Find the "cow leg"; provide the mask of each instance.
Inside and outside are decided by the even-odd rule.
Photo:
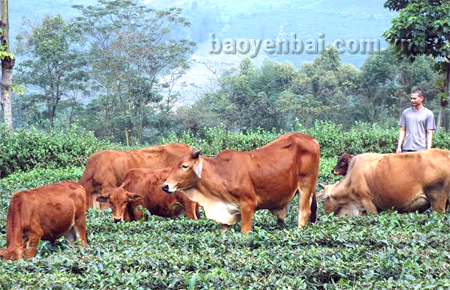
[[[69,246],[73,246],[73,244],[76,240],[77,239],[76,232],[74,227],[72,227],[64,236],[66,240],[69,245]]]
[[[284,208],[278,209],[273,209],[269,211],[277,217],[277,223],[279,224],[283,224],[288,212],[289,204],[288,204],[283,207]]]
[[[420,197],[414,200],[413,200],[409,206],[405,208],[404,212],[418,212],[420,213],[425,211],[430,208],[430,203],[428,199],[424,197]]]
[[[361,201],[364,208],[367,214],[373,214],[377,215],[378,213],[378,211],[374,203],[369,199],[364,199]]]
[[[84,212],[82,215],[78,217],[75,221],[74,227],[78,236],[78,237],[81,241],[82,246],[88,246],[87,236],[86,231],[86,216]]]
[[[300,179],[298,188],[299,192],[299,197],[298,220],[298,228],[304,227],[308,222],[310,218],[311,214],[311,206],[312,198],[314,193],[313,191],[315,187],[316,178],[312,175],[308,175]]]
[[[448,194],[442,191],[443,192],[435,192],[432,194],[428,195],[428,196],[430,200],[432,211],[436,211],[443,212],[445,213],[446,209],[446,205],[448,198]]]
[[[28,259],[34,257],[37,251],[37,249],[38,245],[43,233],[41,232],[43,231],[36,230],[34,231],[30,231],[28,235],[28,238],[26,243],[25,252],[25,258]]]
[[[183,204],[185,208],[186,216],[188,219],[197,220],[198,218],[197,214],[198,210],[198,204],[195,202],[189,201],[185,201],[185,203]]]
[[[229,226],[225,224],[221,224],[220,229],[220,231],[224,233],[228,231]]]
[[[12,250],[11,250],[8,248],[0,251],[0,258],[1,256],[3,260],[17,260],[21,258],[22,258],[23,252],[23,246],[21,245],[16,248]]]
[[[240,202],[241,214],[241,233],[246,234],[250,232],[252,225],[252,221],[253,217],[256,207],[256,202],[252,201],[242,201]]]
[[[131,201],[130,200],[127,204],[127,206],[124,213],[124,220],[127,221],[134,221],[139,220],[142,218],[142,214],[139,215],[139,219],[138,216],[138,212],[141,212],[137,209],[137,205],[135,204]]]

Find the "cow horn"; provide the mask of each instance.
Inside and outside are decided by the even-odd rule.
[[[202,150],[198,150],[192,153],[192,158],[194,159],[198,159],[199,156],[202,152]]]
[[[319,201],[323,201],[329,198],[329,194],[328,194],[324,192],[319,192],[317,193],[316,194],[316,199]]]

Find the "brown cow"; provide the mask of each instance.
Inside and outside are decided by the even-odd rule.
[[[128,151],[106,150],[95,153],[89,157],[86,168],[79,182],[86,189],[88,202],[88,208],[100,208],[100,204],[96,200],[96,196],[105,195],[113,189],[118,187],[122,182],[125,175],[131,168],[163,168],[171,166],[183,156],[190,153],[192,149],[188,145],[181,143],[169,143],[169,144]]]
[[[98,197],[96,201],[106,203],[113,210],[113,218],[115,222],[134,220],[140,220],[142,217],[142,212],[135,207],[141,205],[149,210],[152,214],[164,217],[175,217],[179,215],[184,211],[186,212],[186,217],[190,219],[197,219],[198,204],[190,200],[182,193],[178,191],[173,195],[166,194],[161,188],[164,181],[170,173],[171,168],[157,169],[150,169],[136,168],[130,170],[126,175],[122,184],[119,188],[114,189],[107,195]]]
[[[324,200],[324,209],[327,214],[333,212],[338,215],[346,215],[355,216],[360,215],[364,212],[376,214],[380,211],[394,209],[400,212],[421,212],[431,207],[433,211],[440,211],[444,212],[450,192],[450,151],[435,149],[425,151],[397,154],[382,154],[368,153],[355,156],[351,162],[346,177],[341,181],[333,185],[325,187],[325,192],[317,195],[319,199]]]
[[[256,150],[248,152],[225,150],[215,157],[202,157],[198,151],[184,157],[174,166],[170,175],[165,182],[163,188],[167,192],[171,193],[181,189],[190,199],[199,203],[203,207],[207,217],[222,224],[223,229],[238,222],[242,218],[241,232],[246,233],[250,232],[254,212],[259,209],[268,209],[277,217],[279,222],[284,222],[290,202],[296,193],[300,192],[299,203],[298,226],[302,227],[310,220],[315,222],[316,214],[315,188],[318,174],[320,158],[320,148],[318,142],[307,134],[293,133],[280,136],[274,141]]]
[[[47,185],[34,189],[17,192],[13,195],[11,199],[7,217],[7,248],[0,251],[0,255],[5,260],[13,259],[14,260],[20,259],[23,255],[27,258],[31,258],[35,255],[38,245],[40,239],[45,240],[50,240],[52,243],[61,236],[65,236],[66,240],[71,243],[76,240],[76,232],[83,246],[88,246],[86,235],[86,194],[84,189],[79,183],[67,181],[59,183]]]
[[[349,154],[350,153],[345,153],[340,156],[336,165],[332,170],[332,173],[335,175],[340,175],[345,176],[347,173],[349,164],[352,159],[355,155]]]

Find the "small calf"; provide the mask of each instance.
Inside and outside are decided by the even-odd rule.
[[[56,239],[64,236],[71,245],[77,238],[77,234],[83,246],[87,246],[86,229],[86,193],[83,187],[79,183],[68,181],[59,183],[46,185],[34,189],[17,192],[12,196],[7,216],[7,248],[0,251],[0,255],[5,260],[15,260],[19,259],[23,256],[28,259],[34,256],[37,250],[39,240],[48,240],[54,243]]]

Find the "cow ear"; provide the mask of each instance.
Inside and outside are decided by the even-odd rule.
[[[325,188],[325,185],[321,183],[319,183],[318,186],[319,187],[323,189]]]
[[[184,207],[181,203],[177,202],[175,202],[174,204],[173,202],[171,209],[176,210],[177,208],[184,209]]]
[[[323,201],[329,198],[329,194],[324,192],[318,192],[320,193],[316,193],[316,199],[319,201]]]
[[[128,193],[128,197],[129,201],[136,201],[142,199],[144,199],[144,196],[140,194],[130,193]]]
[[[201,158],[193,167],[193,169],[198,178],[201,179],[202,170],[203,164]]]
[[[96,201],[99,202],[105,202],[109,201],[110,197],[109,193],[108,195],[102,195],[96,198]]]
[[[202,150],[199,150],[192,152],[192,156],[191,154],[192,159],[198,159],[198,158],[202,152]]]

